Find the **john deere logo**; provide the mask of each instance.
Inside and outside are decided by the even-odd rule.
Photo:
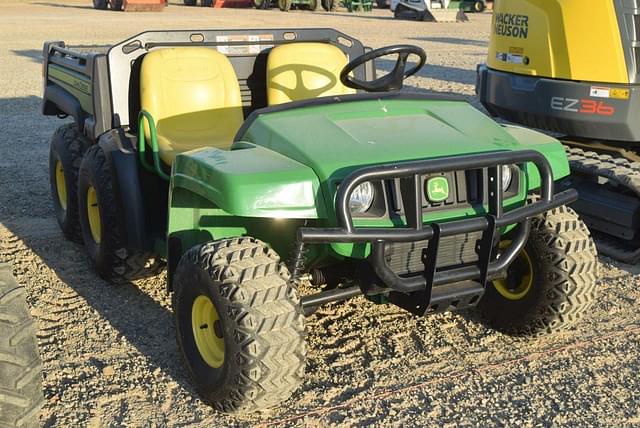
[[[447,199],[449,195],[449,185],[447,179],[444,177],[439,176],[430,178],[427,182],[426,190],[428,199],[432,202],[439,202],[443,201]]]

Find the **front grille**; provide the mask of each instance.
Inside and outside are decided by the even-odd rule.
[[[450,236],[441,238],[439,243],[436,262],[436,268],[442,268],[477,262],[478,256],[476,253],[476,247],[477,241],[481,239],[482,232],[472,232],[472,233]],[[424,266],[421,259],[423,249],[427,247],[429,241],[418,241],[414,242],[390,243],[386,245],[385,257],[390,268],[395,274],[402,275],[416,273],[424,271]]]
[[[423,211],[435,211],[443,209],[462,208],[481,204],[483,200],[482,187],[483,189],[483,170],[477,169],[478,170],[456,171],[431,175],[422,177],[423,202],[422,205]],[[425,192],[425,187],[426,181],[435,176],[443,176],[447,179],[449,186],[449,195],[446,200],[439,202],[434,202],[429,200]],[[402,199],[402,190],[403,184],[402,179],[395,179],[390,182],[389,186],[390,188],[389,193],[391,197],[391,209],[397,214],[401,215],[405,212]]]

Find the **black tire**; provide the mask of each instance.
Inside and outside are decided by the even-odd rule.
[[[108,1],[106,0],[93,0],[93,5],[95,9],[104,10],[108,9]]]
[[[278,6],[280,10],[284,12],[288,12],[291,8],[292,4],[292,0],[278,0]]]
[[[337,0],[321,0],[321,5],[324,10],[328,12],[332,12],[336,10],[337,8]]]
[[[184,5],[187,6],[196,6],[197,2],[197,0],[183,0]]]
[[[110,0],[111,9],[115,11],[122,11],[123,9],[123,0]]]
[[[35,324],[30,314],[25,298],[25,289],[16,283],[9,265],[0,264],[0,418],[0,426],[15,427],[34,427],[39,426],[39,413],[44,401],[42,390],[42,364],[38,351]]]
[[[389,9],[390,6],[388,5],[386,0],[376,0],[376,4],[378,8],[385,9]]]
[[[482,1],[476,1],[473,6],[473,11],[476,13],[482,13],[485,9],[485,3]]]
[[[271,5],[271,0],[252,0],[253,5],[256,9],[263,10],[270,9]]]
[[[402,18],[402,14],[405,9],[405,7],[401,4],[397,4],[395,10],[393,11],[395,20],[396,19],[400,19]]]
[[[181,259],[175,273],[173,307],[176,323],[178,346],[191,377],[203,399],[220,411],[228,413],[245,413],[274,406],[286,400],[302,382],[306,360],[306,352],[304,319],[297,290],[290,284],[288,271],[276,253],[261,242],[252,238],[238,238],[211,242],[191,248]],[[213,326],[216,335],[223,343],[223,360],[217,368],[207,363],[200,352],[195,338],[193,324],[194,302],[204,297],[210,299],[220,319]]]
[[[119,226],[118,209],[119,204],[116,197],[111,180],[112,175],[104,152],[100,146],[95,145],[87,150],[81,164],[78,180],[78,196],[79,216],[83,239],[91,262],[98,274],[103,278],[114,283],[120,283],[154,275],[160,272],[164,264],[150,252],[144,252],[134,251],[127,248],[122,231]],[[89,188],[94,189],[97,200],[93,206],[97,206],[99,217],[94,224],[99,224],[99,231],[97,239],[92,232],[87,203]]]
[[[211,7],[215,4],[214,1],[215,0],[201,0],[201,3],[200,3],[202,7]]]
[[[78,173],[83,155],[90,143],[80,132],[75,124],[69,124],[59,127],[54,133],[50,143],[49,166],[50,187],[57,221],[65,237],[73,242],[82,243],[82,236],[80,228],[77,197],[77,185]],[[62,183],[59,173],[64,179]]]
[[[507,298],[499,292],[497,286],[493,283],[487,284],[486,292],[479,305],[483,314],[490,322],[493,327],[506,333],[518,335],[539,335],[570,327],[584,314],[589,312],[597,293],[596,283],[598,263],[595,245],[586,226],[572,209],[567,207],[559,207],[532,219],[529,239],[524,249],[530,261],[531,286],[522,289],[523,295],[515,300]],[[519,281],[517,259],[508,270],[507,281]],[[521,269],[522,276],[527,274]]]

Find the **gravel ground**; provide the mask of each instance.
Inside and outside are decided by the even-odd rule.
[[[487,330],[475,311],[417,319],[393,307],[376,306],[361,299],[326,307],[308,319],[310,350],[306,381],[288,402],[266,413],[239,418],[221,415],[203,404],[192,389],[177,354],[169,299],[164,292],[165,275],[119,287],[109,286],[89,270],[82,247],[63,240],[51,208],[48,177],[48,139],[61,121],[40,116],[42,42],[54,39],[85,46],[110,44],[145,29],[259,27],[335,27],[375,47],[396,43],[415,43],[428,51],[428,65],[407,84],[415,90],[466,94],[472,102],[476,66],[486,55],[490,15],[472,15],[468,24],[437,24],[394,21],[388,11],[376,10],[369,14],[291,12],[171,7],[161,13],[120,13],[93,11],[88,1],[1,1],[0,13],[0,258],[13,263],[17,279],[28,287],[30,303],[39,326],[39,341],[45,366],[44,381],[46,401],[41,420],[45,426],[243,426],[250,425],[305,426],[552,425],[639,425],[640,317],[637,310],[639,268],[601,260],[600,299],[591,316],[572,331],[527,341]]]

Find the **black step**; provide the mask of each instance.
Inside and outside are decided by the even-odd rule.
[[[389,302],[394,304],[416,315],[421,316],[428,314],[457,310],[477,305],[484,293],[485,289],[479,281],[462,281],[433,287],[428,305],[425,305],[425,292],[404,293],[391,291],[389,295]]]
[[[462,281],[459,282],[433,287],[429,307],[426,313],[433,313],[438,312],[451,311],[473,306],[477,304],[484,293],[485,289],[482,284],[476,281]]]

